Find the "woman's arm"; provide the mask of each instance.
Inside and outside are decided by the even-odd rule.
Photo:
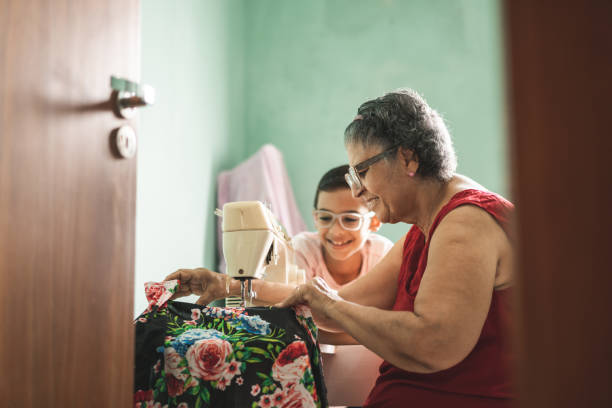
[[[368,306],[373,306],[384,309],[391,309],[393,305],[397,288],[397,282],[403,255],[403,249],[405,236],[396,242],[386,255],[367,273],[344,286],[338,291],[338,295],[343,299],[363,305]]]
[[[366,274],[345,286],[341,290],[342,296],[346,299],[369,305],[376,305],[382,308],[390,308],[392,304],[386,304],[394,297],[402,255],[404,238],[401,238],[380,262]],[[225,298],[229,296],[240,296],[240,282],[232,278],[228,289],[227,283],[227,275],[215,272],[205,268],[196,268],[194,269],[181,269],[167,276],[165,280],[179,279],[182,283],[178,291],[171,299],[175,299],[192,294],[200,295],[197,304],[205,305],[215,300]],[[261,280],[252,280],[252,289],[256,294],[255,300],[257,304],[271,305],[280,302],[290,296],[295,289],[296,285],[278,283]],[[312,271],[307,268],[307,273],[312,277]]]
[[[355,345],[360,344],[353,337],[345,333],[333,332],[326,331],[322,329],[319,329],[319,340],[321,344],[340,345]]]
[[[178,298],[192,294],[201,295],[196,303],[202,305],[206,305],[215,300],[221,299],[231,296],[240,296],[240,283],[238,280],[228,278],[227,275],[212,271],[205,268],[196,268],[194,269],[181,269],[167,276],[165,280],[179,279],[181,283],[177,292],[173,295],[172,299]],[[252,285],[253,291],[256,292],[256,300],[258,304],[264,304],[269,305],[281,301],[291,294],[297,285],[284,284],[259,280],[253,280]],[[227,284],[229,279],[229,287]]]
[[[271,305],[281,301],[290,295],[295,289],[297,285],[279,283],[262,280],[252,280],[252,288],[256,295],[254,301],[255,304],[260,305]],[[235,296],[240,296],[240,282],[232,278],[232,282],[230,291],[230,295]]]
[[[316,277],[304,285],[299,286],[293,291],[290,296],[275,306],[286,307],[298,303],[297,299],[303,299],[299,289],[309,290],[320,295],[324,302],[330,301],[331,299],[352,301],[357,304],[386,309],[390,309],[393,305],[397,288],[397,281],[402,258],[404,238],[401,238],[377,265],[368,272],[341,288],[340,291],[332,290],[322,278]],[[340,332],[345,331],[338,323],[328,318],[324,313],[319,313],[328,306],[311,307],[318,327],[330,332]]]
[[[449,368],[464,359],[476,344],[489,310],[500,250],[508,242],[505,234],[492,217],[482,210],[472,206],[462,206],[450,212],[439,225],[430,244],[427,267],[416,298],[414,312],[383,310],[379,307],[365,306],[358,303],[323,293],[311,284],[301,286],[281,307],[294,303],[305,303],[310,305],[314,315],[325,323],[329,322],[347,333],[386,360],[403,369],[416,372],[427,373]]]

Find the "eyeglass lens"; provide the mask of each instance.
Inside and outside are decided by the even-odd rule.
[[[345,174],[345,179],[346,181],[353,193],[360,191],[362,187],[361,182],[361,181],[353,168],[349,168],[349,172]]]
[[[358,230],[361,226],[363,216],[358,214],[345,213],[339,214],[335,214],[330,212],[324,211],[320,211],[316,213],[316,221],[319,226],[325,228],[330,227],[333,223],[336,218],[338,218],[341,226],[347,230]]]

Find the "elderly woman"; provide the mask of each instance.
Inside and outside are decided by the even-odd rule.
[[[512,355],[508,350],[513,251],[508,235],[508,220],[513,208],[512,204],[468,178],[455,173],[456,160],[449,134],[440,116],[413,90],[399,90],[363,104],[344,133],[350,166],[346,178],[355,197],[360,197],[382,222],[414,224],[408,232],[369,273],[334,291],[319,277],[299,287],[278,306],[284,307],[301,304],[310,306],[325,343],[348,344],[358,342],[384,358],[377,381],[363,407],[506,407],[511,405],[512,389],[509,377]],[[183,283],[202,292],[196,272]]]
[[[318,278],[300,287],[278,306],[305,304],[310,305],[318,325],[327,331],[346,333],[335,336],[338,343],[346,343],[353,339],[380,355],[385,361],[380,368],[380,375],[363,407],[505,407],[511,405],[512,387],[509,378],[512,355],[508,348],[509,338],[513,251],[508,235],[509,216],[513,209],[512,204],[468,178],[455,173],[456,160],[449,134],[440,116],[413,90],[399,90],[362,104],[355,118],[345,131],[345,143],[351,166],[346,177],[354,196],[361,197],[382,222],[414,224],[410,230],[370,272],[334,293]]]

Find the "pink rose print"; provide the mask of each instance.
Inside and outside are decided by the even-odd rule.
[[[285,387],[290,384],[299,383],[305,372],[310,366],[307,348],[303,341],[296,341],[287,346],[279,355],[273,365],[272,370],[272,375],[274,379],[280,382]]]
[[[281,352],[277,358],[276,362],[280,365],[284,365],[292,362],[299,357],[303,355],[308,355],[308,351],[306,345],[303,341],[297,341],[290,344]]]
[[[240,386],[243,385],[244,381],[242,377],[238,377],[237,379],[236,377],[236,384]]]
[[[175,349],[171,347],[167,347],[164,351],[165,369],[166,375],[171,375],[182,382],[186,380],[189,375],[188,373],[183,373],[187,367],[179,367],[183,357],[177,353]]]
[[[257,384],[256,384],[251,387],[251,391],[250,392],[252,396],[255,396],[259,394],[260,390],[260,386]]]
[[[161,360],[158,360],[154,367],[154,370],[155,374],[159,373],[161,366]]]
[[[180,284],[179,280],[173,280],[156,283],[157,282],[145,282],[145,293],[149,304],[147,308],[144,313],[149,313],[156,304],[160,309],[166,307],[166,303],[174,293],[176,289]]]
[[[178,379],[170,374],[166,374],[165,378],[169,397],[174,397],[182,395],[184,391],[184,381]]]
[[[182,371],[187,371],[185,366],[179,367],[183,357],[178,354],[174,348],[169,347],[164,350],[165,370],[165,378],[169,396],[174,397],[181,395],[189,388],[197,384],[193,377],[189,384],[185,385],[185,382],[189,376],[189,374]]]
[[[176,407],[179,408],[189,408],[188,404],[184,402],[182,402]]]
[[[310,408],[316,406],[314,401],[312,397],[307,390],[301,383],[285,389],[285,401],[281,408]]]
[[[194,308],[195,309],[191,309],[191,316],[192,320],[196,320],[200,319],[201,315],[201,311],[200,309]]]
[[[266,395],[262,395],[259,401],[258,402],[258,406],[264,408],[269,408],[273,406],[273,403],[272,396],[267,394]]]
[[[147,321],[147,319],[143,317],[139,317],[138,320],[138,321],[142,323],[146,323]]]
[[[194,377],[209,381],[218,381],[227,371],[229,364],[225,361],[233,351],[230,343],[222,339],[217,338],[201,339],[194,343],[188,350],[186,356],[190,373]]]
[[[140,408],[144,402],[147,406],[151,406],[153,403],[153,390],[148,390],[146,391],[142,390],[138,390],[134,395],[134,400],[135,406],[136,408]]]
[[[283,386],[287,386],[293,384],[299,383],[303,377],[305,372],[310,366],[308,356],[299,356],[296,360],[289,364],[283,365],[285,366],[274,365],[272,371],[272,375],[274,379],[280,382]]]
[[[184,321],[184,323],[188,325],[195,326],[197,325],[197,321],[195,320],[191,320],[187,321]]]

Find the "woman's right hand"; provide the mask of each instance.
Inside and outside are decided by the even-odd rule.
[[[215,300],[227,297],[229,294],[226,288],[226,275],[222,274],[203,268],[197,268],[195,269],[180,269],[167,276],[164,281],[177,279],[181,282],[176,292],[171,298],[171,300],[193,294],[201,296],[196,303],[202,305],[206,305]]]

